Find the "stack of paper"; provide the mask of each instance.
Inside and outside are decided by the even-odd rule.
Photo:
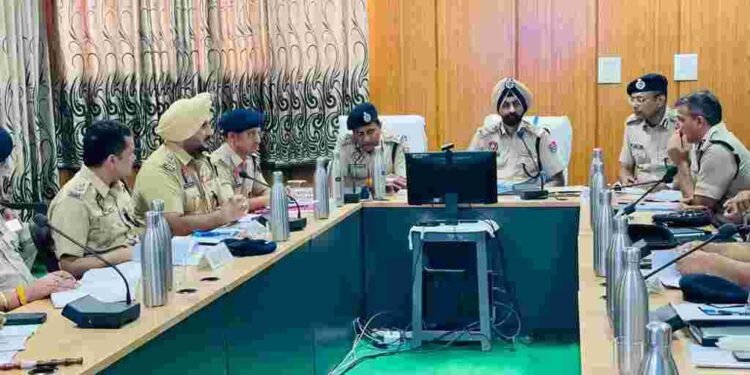
[[[5,326],[0,329],[0,363],[11,363],[16,353],[25,350],[25,342],[37,329],[40,325],[21,325],[17,326]]]
[[[118,302],[126,300],[126,290],[122,278],[112,269],[110,267],[88,270],[79,282],[79,287],[75,289],[68,291],[53,293],[50,297],[55,308],[62,308],[68,303],[85,296],[89,295],[103,302]],[[135,296],[135,291],[141,277],[141,267],[140,263],[131,261],[115,266],[120,270],[127,280],[130,287],[131,296]]]
[[[693,364],[698,367],[715,368],[750,369],[750,362],[741,362],[736,360],[732,354],[733,351],[725,350],[715,347],[705,347],[695,344],[690,344],[690,357]]]
[[[677,190],[663,190],[658,192],[649,194],[645,199],[648,201],[661,202],[678,202],[681,200],[682,196],[681,192]]]

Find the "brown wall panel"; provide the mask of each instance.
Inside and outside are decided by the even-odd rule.
[[[562,2],[554,0],[527,0],[518,2],[518,54],[517,69],[519,79],[530,87],[534,95],[534,105],[529,113],[550,116],[565,115],[569,117],[573,128],[573,144],[569,169],[569,178],[571,183],[583,183],[586,179],[588,160],[595,143],[596,111],[596,0],[573,0]]]
[[[441,142],[453,142],[459,150],[467,147],[476,129],[482,125],[484,117],[493,111],[490,98],[492,88],[499,78],[515,74],[515,0],[483,0],[471,1],[437,0],[438,82],[438,111]]]
[[[747,15],[750,11],[750,3],[746,0],[725,0],[717,1],[695,0],[682,0],[680,53],[698,53],[698,82],[684,82],[680,84],[680,93],[685,94],[700,89],[709,88],[718,96],[722,104],[725,123],[747,146],[750,141],[750,123],[747,119],[750,108],[750,44],[750,28],[747,23]]]

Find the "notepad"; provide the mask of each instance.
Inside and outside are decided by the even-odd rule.
[[[126,290],[122,278],[111,267],[88,270],[79,282],[79,287],[75,289],[68,291],[52,293],[50,297],[55,308],[62,308],[68,303],[85,296],[90,295],[103,302],[120,302],[126,300]],[[135,296],[135,290],[141,278],[141,267],[140,263],[131,261],[120,264],[116,266],[127,280],[130,287],[130,292],[131,296]]]
[[[705,347],[691,343],[689,349],[691,362],[697,367],[712,368],[750,369],[750,362],[740,362],[735,359],[732,354],[732,351],[725,350],[715,347]]]

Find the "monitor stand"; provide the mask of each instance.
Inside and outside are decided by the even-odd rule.
[[[454,193],[446,193],[444,198],[445,206],[445,218],[446,224],[451,225],[456,225],[458,222],[458,194]]]

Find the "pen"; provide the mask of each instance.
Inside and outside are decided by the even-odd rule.
[[[28,369],[40,367],[54,367],[58,366],[83,365],[83,357],[78,357],[76,358],[54,359],[43,361],[42,360],[36,361],[21,361],[10,363],[0,364],[0,370]]]

